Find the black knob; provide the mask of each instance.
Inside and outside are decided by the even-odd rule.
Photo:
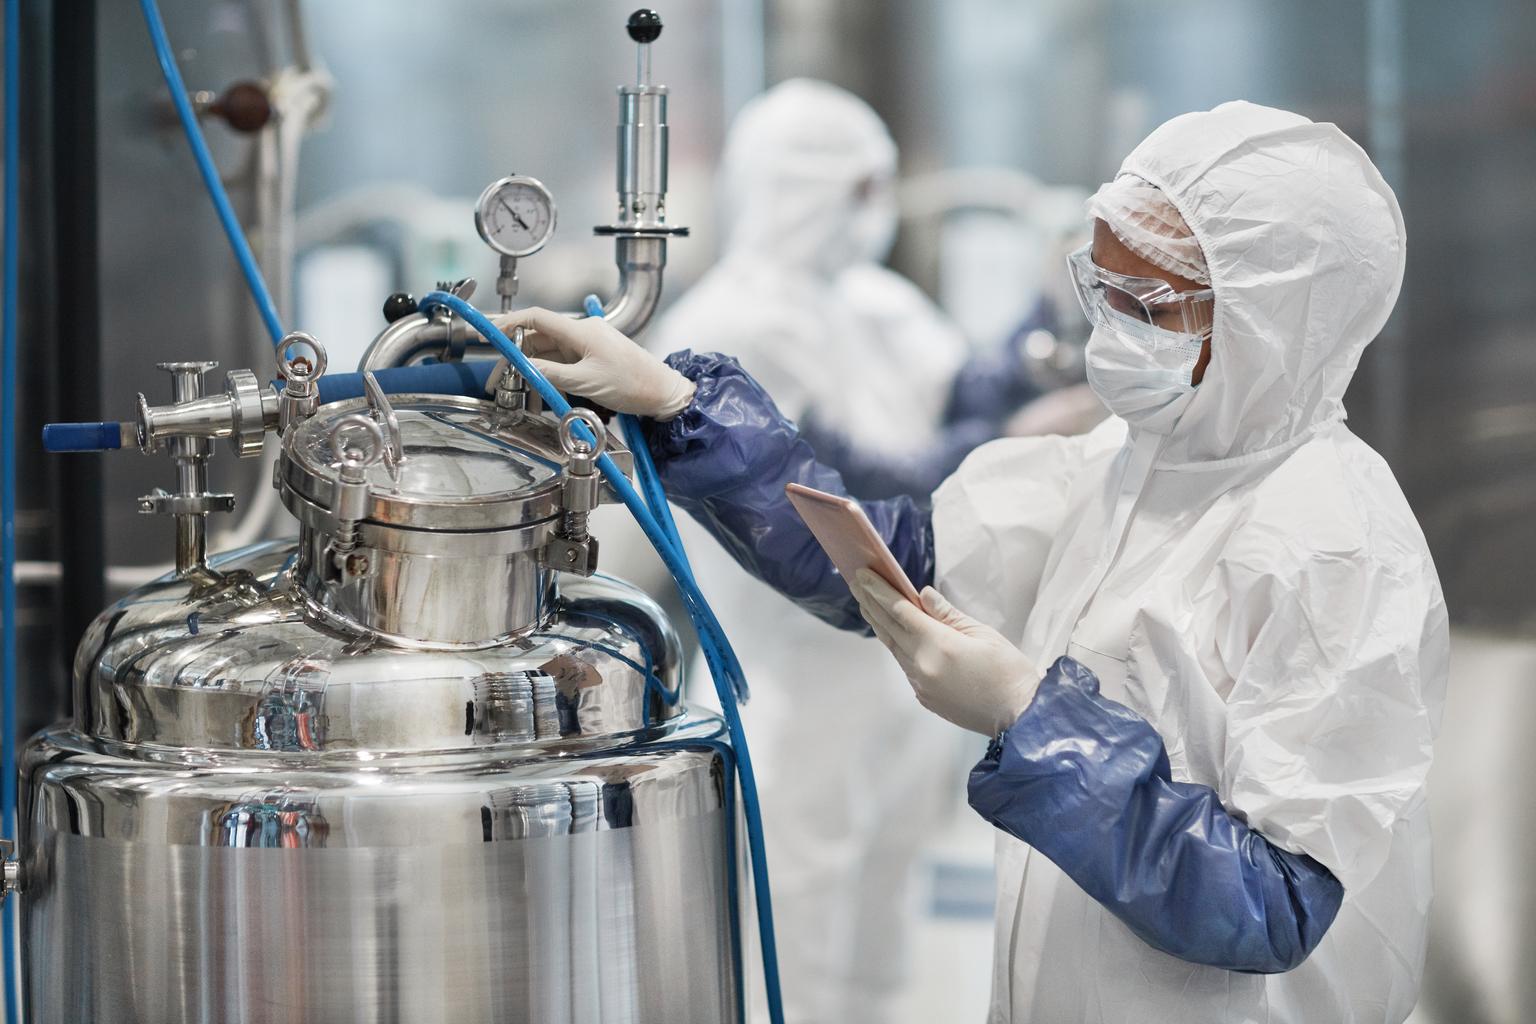
[[[253,133],[265,127],[272,120],[273,110],[266,88],[254,82],[242,81],[230,85],[225,92],[207,107],[209,112],[225,120],[232,129],[244,133]]]
[[[638,43],[647,44],[654,42],[660,35],[663,27],[661,17],[654,9],[642,9],[637,10],[630,15],[627,24],[627,31],[632,40]]]
[[[385,320],[391,324],[418,311],[419,305],[416,299],[408,293],[398,292],[390,295],[385,301],[382,309]]]

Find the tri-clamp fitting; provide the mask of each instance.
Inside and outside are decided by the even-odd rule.
[[[4,907],[7,896],[20,888],[20,865],[14,856],[14,844],[12,840],[0,839],[0,908]]]
[[[597,461],[606,448],[607,432],[602,420],[591,410],[575,409],[562,418],[559,431],[561,446],[567,457],[562,490],[562,519],[555,537],[544,549],[543,562],[547,567],[584,576],[591,576],[597,569],[598,541],[589,534],[589,514],[600,503],[601,479],[597,472]],[[583,424],[593,440],[577,435],[577,424]]]
[[[235,456],[246,458],[261,454],[267,431],[287,430],[292,424],[314,414],[320,403],[317,382],[327,362],[323,347],[310,336],[296,331],[279,342],[279,368],[286,385],[280,395],[249,369],[228,371],[221,394],[204,394],[204,375],[218,365],[210,361],[162,362],[158,367],[172,376],[172,403],[152,406],[142,393],[138,395],[135,421],[47,424],[43,431],[44,449],[55,452],[112,450],[136,445],[143,454],[168,454],[177,466],[177,490],[158,489],[137,499],[138,512],[173,516],[176,521],[176,569],[179,577],[206,571],[206,515],[234,510],[234,495],[209,491],[207,463],[217,440],[227,440]]]
[[[162,362],[158,367],[171,374],[173,405],[151,408],[143,394],[139,395],[139,445],[144,452],[166,451],[177,468],[177,488],[174,493],[158,488],[137,500],[140,514],[172,515],[176,522],[176,572],[182,576],[206,568],[206,516],[211,512],[234,510],[234,494],[209,492],[207,461],[213,454],[213,437],[227,436],[238,454],[246,447],[234,430],[241,412],[235,384],[238,371],[229,374],[230,388],[226,395],[204,399],[202,376],[218,365],[213,362]],[[256,397],[257,429],[256,452],[260,445],[261,399]],[[215,422],[229,431],[221,436],[208,424]]]

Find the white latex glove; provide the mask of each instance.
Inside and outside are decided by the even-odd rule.
[[[492,321],[508,335],[519,326],[525,328],[524,349],[535,366],[559,391],[585,397],[611,410],[668,420],[682,412],[693,399],[695,384],[598,317],[574,318],[533,306],[517,312],[494,316]],[[488,380],[493,389],[505,366],[496,367]]]
[[[922,609],[913,604],[872,571],[860,570],[850,586],[863,616],[906,673],[919,702],[929,710],[962,728],[991,737],[1012,725],[1029,705],[1038,687],[1040,673],[1004,635],[958,611],[931,586],[921,592]]]

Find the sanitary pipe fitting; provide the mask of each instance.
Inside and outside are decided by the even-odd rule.
[[[13,840],[0,840],[0,908],[3,908],[8,894],[20,890],[21,872],[20,864],[14,855],[15,848]]]

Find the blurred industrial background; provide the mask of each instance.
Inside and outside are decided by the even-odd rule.
[[[1451,691],[1433,784],[1438,898],[1419,1024],[1514,1022],[1536,1017],[1536,810],[1525,789],[1536,765],[1527,737],[1536,709],[1536,289],[1524,279],[1536,260],[1536,5],[1529,2],[1169,0],[1155,4],[1125,0],[671,0],[655,77],[673,87],[671,219],[695,231],[672,249],[667,300],[675,300],[715,255],[713,170],[730,115],[767,84],[805,74],[858,92],[886,118],[901,149],[908,214],[893,261],[981,337],[1008,316],[977,307],[977,247],[1006,246],[1007,198],[929,196],[962,169],[1022,173],[1047,184],[1093,189],[1146,132],[1171,115],[1241,97],[1336,123],[1366,148],[1400,198],[1410,234],[1407,280],[1392,323],[1369,351],[1347,401],[1353,427],[1391,462],[1429,536],[1455,626]],[[495,261],[476,238],[470,207],[483,184],[503,172],[531,173],[553,187],[560,230],[547,250],[525,264],[519,301],[568,308],[614,287],[610,248],[588,230],[612,218],[613,74],[633,53],[616,32],[631,3],[557,0],[163,0],[188,87],[220,97],[239,80],[288,81],[292,113],[279,126],[244,133],[211,113],[205,125],[228,186],[292,323],[325,340],[335,365],[350,365],[380,327],[383,297],[466,276],[494,281]],[[44,421],[124,418],[137,392],[165,398],[155,362],[214,352],[225,367],[265,365],[269,348],[178,132],[135,5],[116,0],[29,1],[24,5],[21,436],[35,437]],[[161,570],[168,524],[129,514],[135,498],[161,482],[150,460],[46,457],[32,447],[21,454],[20,544],[23,735],[68,711],[67,669],[82,628],[114,597]],[[912,1019],[981,1019],[990,946],[986,890],[966,892],[966,866],[986,862],[985,838],[963,824],[937,844],[923,897],[932,919],[911,968],[922,980]],[[250,495],[268,466],[220,460],[220,484]],[[267,526],[257,510],[213,527],[258,538]],[[1050,289],[1052,268],[1025,268],[1031,289]],[[995,268],[1019,265],[986,249],[982,263]],[[984,295],[1009,288],[1007,278],[982,282]]]

